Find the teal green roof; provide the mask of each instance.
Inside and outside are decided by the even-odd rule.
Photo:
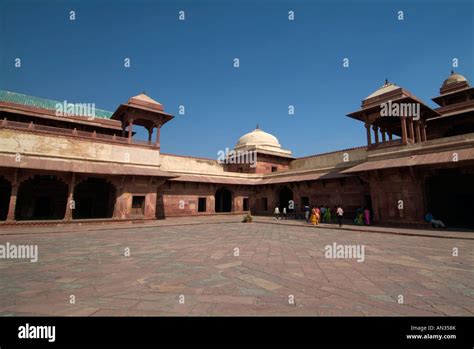
[[[64,104],[64,101],[58,101],[36,97],[18,93],[0,90],[0,101],[12,103],[27,106],[43,109],[49,110],[56,111],[58,102],[60,104]],[[85,116],[95,117],[109,119],[113,114],[113,112],[108,111],[95,108],[95,115],[82,115]],[[73,102],[67,101],[68,104]]]

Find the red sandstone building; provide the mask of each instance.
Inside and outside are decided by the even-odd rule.
[[[360,109],[347,115],[364,123],[367,134],[367,146],[293,159],[291,151],[282,149],[277,138],[257,128],[239,139],[235,151],[257,154],[255,163],[236,163],[160,153],[160,129],[174,117],[165,112],[163,106],[144,94],[132,98],[113,113],[95,109],[95,115],[57,115],[57,102],[0,90],[0,220],[7,224],[44,220],[53,220],[70,222],[94,219],[126,220],[163,218],[171,216],[204,215],[226,212],[238,213],[271,214],[276,205],[285,206],[292,199],[298,212],[306,205],[342,205],[349,216],[359,207],[369,207],[377,224],[422,224],[427,211],[451,226],[473,226],[471,217],[474,212],[474,89],[463,76],[453,73],[443,83],[438,95],[432,100],[441,107],[431,108],[407,90],[387,82],[383,86],[363,100]],[[404,107],[401,114],[387,116],[383,110],[387,106],[413,106],[413,111]],[[137,126],[148,130],[148,141],[137,140],[134,136]]]

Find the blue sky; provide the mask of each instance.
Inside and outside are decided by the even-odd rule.
[[[164,105],[165,110],[177,116],[163,127],[161,134],[162,152],[216,158],[218,150],[234,146],[239,137],[255,128],[257,122],[263,130],[276,135],[284,148],[292,150],[296,157],[362,145],[366,142],[363,124],[344,116],[360,107],[361,100],[383,84],[385,78],[409,90],[430,105],[444,79],[449,75],[453,57],[459,60],[458,72],[474,80],[474,2],[469,0],[297,1],[219,1],[215,0],[167,1],[14,1],[0,0],[0,89],[71,102],[94,102],[97,108],[113,111],[120,104],[143,91]],[[186,12],[186,21],[177,20],[180,9]],[[179,104],[186,106],[186,115],[178,115]],[[13,67],[17,56],[23,61],[20,69]],[[76,11],[76,21],[69,21],[69,10]],[[131,68],[124,68],[124,58],[131,58]],[[233,58],[240,58],[240,68],[233,68]],[[288,115],[288,105],[295,105],[295,115]],[[289,10],[295,11],[295,21],[288,21]],[[349,68],[342,67],[342,58],[349,58]],[[396,14],[404,10],[404,21],[399,21]]]

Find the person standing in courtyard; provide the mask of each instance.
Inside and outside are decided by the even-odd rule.
[[[320,217],[320,222],[325,223],[326,223],[325,220],[325,210],[326,210],[324,205],[321,205],[319,209]]]
[[[354,221],[354,223],[358,225],[362,225],[363,223],[363,212],[362,208],[359,207],[356,211]]]
[[[325,213],[325,223],[331,223],[331,211],[329,206],[326,206]]]
[[[283,207],[283,212],[282,210],[283,215],[282,213],[283,217],[282,218],[286,220],[287,220],[287,212],[286,207]]]
[[[311,211],[311,215],[310,219],[311,225],[312,223],[315,227],[318,223],[316,208],[314,206],[313,209]]]
[[[318,225],[321,221],[321,214],[320,210],[318,206],[315,207],[316,219]]]
[[[307,205],[304,206],[305,218],[306,222],[309,222],[310,214],[310,207]]]
[[[366,207],[364,211],[365,220],[365,224],[368,225],[370,225],[370,210]]]
[[[280,213],[279,208],[277,205],[274,210],[274,215],[277,220],[280,218]]]
[[[339,205],[338,205],[336,213],[337,218],[337,222],[339,225],[339,227],[342,227],[342,221],[344,212],[341,206]]]

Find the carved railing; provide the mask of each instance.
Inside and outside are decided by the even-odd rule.
[[[375,143],[371,144],[368,146],[368,150],[382,149],[385,148],[396,146],[400,146],[404,143],[402,143],[402,139],[393,139],[395,140],[390,140],[383,142]]]
[[[91,140],[100,140],[108,142],[124,144],[131,144],[152,147],[157,147],[156,143],[141,140],[131,139],[124,137],[113,135],[98,133],[95,131],[91,132],[74,129],[68,129],[35,124],[33,123],[27,123],[8,120],[5,118],[0,121],[0,128],[5,128],[31,131],[40,133],[61,135],[73,137],[85,138]]]

